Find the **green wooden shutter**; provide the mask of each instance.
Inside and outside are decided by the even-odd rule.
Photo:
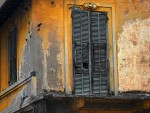
[[[108,79],[107,58],[107,13],[94,12],[82,10],[76,8],[72,10],[72,23],[73,31],[72,29],[73,43],[73,60],[74,70],[73,70],[75,94],[78,95],[107,95],[108,93],[109,86],[108,85]]]
[[[73,54],[74,74],[74,82],[75,94],[78,95],[89,95],[90,93],[90,80],[89,59],[89,46],[90,32],[89,13],[90,12],[77,9],[73,9],[72,12],[72,20],[73,32],[72,30],[73,38]]]
[[[107,14],[105,13],[95,12],[91,12],[91,17],[90,15],[91,21],[91,35],[92,53],[93,53],[92,58],[92,80],[93,82],[92,87],[93,91],[93,95],[107,95],[108,93],[109,86],[108,85],[108,78],[107,61]]]

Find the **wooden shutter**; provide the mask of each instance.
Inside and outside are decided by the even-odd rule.
[[[77,9],[73,9],[75,10],[72,10],[72,20],[73,32],[72,30],[73,38],[73,55],[74,73],[74,82],[75,94],[78,95],[89,95],[90,93],[90,74],[89,65],[90,67],[89,60],[89,49],[90,29],[90,25],[89,21],[90,21],[89,17],[89,13],[90,12]]]
[[[72,24],[73,28],[72,32],[73,40],[73,55],[74,75],[74,82],[75,94],[78,95],[107,95],[108,93],[109,86],[108,85],[108,79],[107,58],[107,13],[94,12],[82,10],[76,8],[72,10]]]
[[[92,83],[93,95],[107,95],[108,93],[109,86],[108,85],[108,78],[107,61],[107,15],[106,13],[96,12],[91,12],[91,17],[90,15],[91,21],[91,35],[92,53]]]

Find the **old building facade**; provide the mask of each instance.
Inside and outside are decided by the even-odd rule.
[[[18,0],[2,0],[0,3],[0,112],[5,113],[148,113],[150,110],[150,31],[150,0]]]

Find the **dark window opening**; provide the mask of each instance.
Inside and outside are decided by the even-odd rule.
[[[9,68],[10,72],[9,70],[10,75],[10,79],[9,84],[11,85],[17,81],[17,30],[18,29],[14,28],[9,32]]]
[[[107,58],[107,13],[105,12],[98,12],[82,10],[76,8],[72,10],[72,24],[73,30],[72,28],[73,46],[73,65],[74,89],[75,95],[108,95],[109,89],[108,73]]]

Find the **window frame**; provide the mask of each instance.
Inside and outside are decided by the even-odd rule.
[[[109,70],[110,91],[115,93],[113,94],[116,95],[117,95],[118,91],[118,82],[117,77],[118,79],[117,70],[117,53],[116,36],[116,22],[115,5],[113,4],[105,4],[98,2],[97,3],[97,8],[93,10],[95,11],[102,12],[107,12],[108,16],[108,51],[108,60],[110,72]],[[69,31],[72,29],[72,28],[71,10],[74,5],[74,3],[70,1],[69,3],[69,1],[65,4],[66,6],[64,10],[65,11],[64,18],[64,22],[65,30],[64,28],[65,46],[65,82],[64,80],[65,84],[66,93],[73,93],[73,75],[72,77],[73,73],[72,58],[72,32]],[[83,9],[83,5],[82,1],[81,3],[79,2],[76,6],[81,8],[82,9]]]

